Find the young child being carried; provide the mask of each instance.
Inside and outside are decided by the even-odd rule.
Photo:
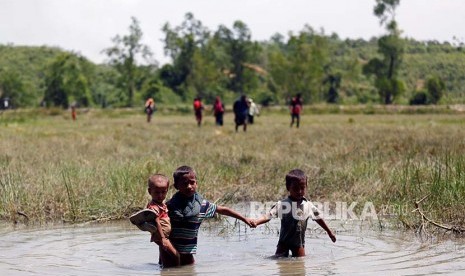
[[[149,231],[151,234],[150,242],[154,242],[159,246],[160,256],[160,264],[164,264],[163,256],[169,256],[169,266],[178,266],[180,263],[180,259],[179,254],[170,242],[169,238],[171,231],[171,226],[167,206],[164,202],[169,188],[169,180],[165,175],[159,174],[154,174],[148,178],[148,192],[152,199],[147,205],[145,209],[135,214],[130,217],[131,222],[136,225],[140,229],[144,231]],[[166,252],[168,254],[162,254],[162,252]]]
[[[320,211],[309,201],[304,197],[307,189],[307,177],[303,171],[299,169],[293,169],[285,177],[286,188],[289,193],[288,198],[278,201],[267,214],[253,222],[253,227],[269,222],[273,217],[277,217],[281,218],[281,222],[280,235],[275,255],[277,257],[288,257],[290,250],[293,257],[298,257],[305,256],[305,233],[307,226],[307,222],[310,217],[324,229],[332,241],[336,243],[336,237],[326,224],[324,220],[320,216]]]
[[[167,203],[168,207],[168,213],[171,221],[172,231],[170,237],[172,244],[180,254],[181,265],[194,264],[194,259],[193,254],[196,254],[197,248],[197,242],[198,230],[203,220],[207,218],[212,218],[217,213],[238,219],[252,227],[252,220],[244,217],[235,211],[225,207],[209,202],[196,192],[197,186],[196,172],[190,166],[181,166],[175,170],[173,174],[174,182],[174,187],[178,190]]]

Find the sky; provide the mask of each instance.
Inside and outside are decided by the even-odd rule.
[[[117,35],[128,35],[132,16],[138,19],[143,35],[142,42],[151,48],[156,60],[162,64],[170,61],[164,55],[162,42],[164,35],[160,28],[167,22],[172,27],[180,25],[183,21],[186,13],[190,12],[211,31],[217,30],[218,26],[223,25],[231,29],[234,21],[240,20],[246,24],[251,31],[252,39],[260,41],[267,40],[277,33],[287,36],[290,31],[296,34],[307,25],[319,31],[323,29],[326,34],[337,33],[340,38],[367,39],[383,35],[385,30],[379,23],[378,18],[372,13],[376,0],[0,0],[0,44],[59,47],[64,50],[76,52],[97,63],[104,63],[107,58],[101,51],[114,45],[111,39]],[[465,43],[465,0],[402,0],[396,11],[396,19],[404,37],[413,38],[417,40],[433,40]]]

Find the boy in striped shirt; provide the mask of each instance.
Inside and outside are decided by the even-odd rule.
[[[194,259],[193,254],[196,254],[198,229],[204,219],[213,217],[217,213],[238,219],[252,227],[252,220],[243,216],[232,209],[209,202],[196,192],[197,186],[196,173],[190,166],[181,166],[173,173],[174,183],[174,187],[179,191],[167,202],[168,208],[168,214],[170,218],[172,230],[169,239],[180,255],[180,259],[181,265],[194,264]],[[163,266],[171,266],[168,263]]]

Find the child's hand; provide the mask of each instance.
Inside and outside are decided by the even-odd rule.
[[[162,238],[162,247],[165,251],[168,247],[169,240],[166,238]]]
[[[256,227],[255,221],[253,219],[247,218],[246,217],[245,222],[249,227],[254,228]]]
[[[336,238],[334,234],[333,234],[331,230],[330,232],[329,230],[328,235],[334,244],[336,242]]]

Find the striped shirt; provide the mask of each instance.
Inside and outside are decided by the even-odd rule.
[[[198,230],[202,222],[206,218],[212,218],[215,214],[217,205],[208,201],[203,199],[201,202],[200,211],[197,215],[189,217],[181,218],[171,217],[171,228],[170,241],[180,254],[196,254],[197,246],[197,242]]]

